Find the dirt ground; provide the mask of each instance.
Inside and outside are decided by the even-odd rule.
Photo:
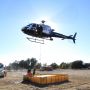
[[[0,78],[0,90],[90,90],[90,70],[61,70],[57,69],[59,70],[49,71],[41,71],[43,72],[38,71],[35,73],[44,74],[50,74],[54,73],[57,74],[59,73],[64,74],[68,74],[69,76],[69,82],[56,85],[50,85],[46,87],[41,88],[39,87],[34,86],[30,84],[25,84],[21,83],[22,81],[23,75],[27,72],[23,71],[15,71],[7,72],[7,77],[3,78]]]

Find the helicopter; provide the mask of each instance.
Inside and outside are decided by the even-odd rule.
[[[53,30],[55,29],[53,29],[48,25],[46,25],[44,19],[43,21],[42,19],[41,24],[33,23],[31,23],[22,28],[21,30],[23,33],[33,37],[34,38],[31,38],[27,37],[27,39],[33,42],[44,44],[44,39],[48,40],[53,41],[53,37],[57,38],[61,38],[61,40],[68,39],[69,39],[73,40],[74,44],[76,39],[75,38],[77,34],[76,32],[74,35],[69,35],[69,36],[58,33]],[[42,40],[37,39],[37,38],[41,38]]]

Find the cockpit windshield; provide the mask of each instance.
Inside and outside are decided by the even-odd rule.
[[[30,24],[25,27],[31,28],[32,26],[32,24]]]
[[[29,29],[36,28],[37,26],[38,25],[33,23],[31,24],[30,24],[26,26],[28,30]]]
[[[36,27],[37,25],[36,24],[32,24],[32,27]]]
[[[4,65],[0,63],[0,68],[4,67],[2,66]]]

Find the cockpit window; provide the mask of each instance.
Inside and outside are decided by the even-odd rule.
[[[27,27],[32,27],[32,24],[28,24],[30,25],[27,25]]]
[[[31,29],[32,28],[32,24],[30,24],[26,26],[27,29]]]
[[[2,66],[4,65],[0,63],[0,68],[4,67]]]
[[[38,27],[36,26],[38,25],[33,23],[31,24],[30,24],[26,26],[28,30],[29,29],[30,31],[30,29]]]
[[[33,24],[32,27],[36,27],[36,24]]]

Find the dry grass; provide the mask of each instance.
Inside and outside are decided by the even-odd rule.
[[[22,84],[21,81],[22,83],[23,74],[25,74],[25,73],[23,70],[22,72],[18,71],[8,72],[7,77],[3,78],[0,78],[0,90],[90,90],[90,70],[54,70],[56,71],[51,71],[47,72],[47,71],[42,72],[38,72],[36,73],[45,74],[49,74],[56,73],[54,74],[58,73],[67,74],[69,75],[69,81],[70,82],[56,85],[50,85],[46,87],[40,88],[41,87],[36,87],[29,84]]]

